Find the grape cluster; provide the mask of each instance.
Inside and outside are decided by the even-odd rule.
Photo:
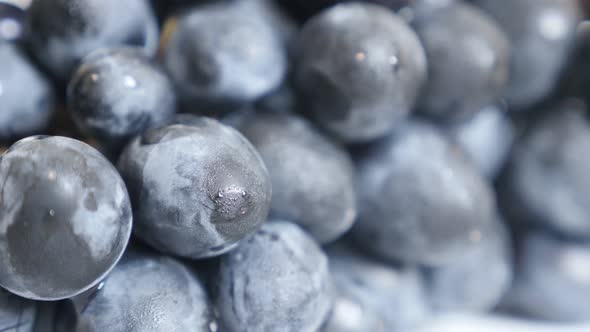
[[[590,123],[586,85],[590,78],[590,1],[574,0],[123,0],[0,0],[0,241],[0,331],[21,332],[182,332],[419,332],[443,314],[505,315],[560,324],[590,322]]]

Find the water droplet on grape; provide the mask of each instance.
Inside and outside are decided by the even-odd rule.
[[[124,85],[129,88],[133,88],[137,87],[137,82],[133,77],[129,76],[125,76],[124,81]]]
[[[20,36],[22,32],[22,28],[20,23],[16,20],[12,18],[5,18],[0,21],[0,35],[3,39],[10,40],[16,39]]]
[[[357,61],[364,61],[366,58],[366,53],[364,52],[359,52],[355,54],[355,57]]]

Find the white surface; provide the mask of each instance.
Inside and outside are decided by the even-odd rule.
[[[574,325],[540,322],[534,322],[496,316],[477,316],[455,315],[448,315],[435,320],[415,332],[590,332],[590,324]]]

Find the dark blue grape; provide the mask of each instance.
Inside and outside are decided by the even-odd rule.
[[[510,239],[504,225],[499,223],[493,228],[488,231],[488,236],[480,239],[475,246],[456,259],[446,264],[436,267],[424,268],[423,273],[425,277],[430,302],[435,310],[439,312],[457,312],[483,313],[492,310],[500,301],[508,289],[512,281],[513,271],[512,253]]]
[[[218,292],[216,302],[220,315],[221,331],[235,332],[317,332],[330,310],[332,302],[332,297],[327,258],[324,253],[312,239],[295,224],[282,221],[268,222],[260,229],[227,255],[222,257],[218,280]]]
[[[411,111],[426,75],[426,60],[424,51],[416,35],[401,18],[383,7],[371,4],[351,3],[337,5],[320,13],[306,23],[299,38],[299,51],[295,67],[295,79],[305,111],[322,127],[345,142],[359,142],[372,140],[385,135]]]
[[[164,50],[164,63],[175,84],[184,107],[191,112],[203,114],[215,114],[237,105],[253,101],[272,91],[280,85],[287,71],[287,53],[282,35],[267,14],[262,14],[254,10],[261,7],[248,0],[211,3],[195,6],[184,12],[176,19],[175,28],[171,33]]]
[[[590,162],[590,155],[586,152],[590,144],[590,123],[587,118],[586,107],[576,101],[560,103],[552,108],[550,113],[531,126],[525,137],[516,144],[506,175],[503,180],[502,192],[511,220],[547,227],[573,237],[590,237],[590,177],[587,166]]]
[[[0,162],[0,266],[0,285],[13,293],[28,298],[40,300],[55,300],[67,298],[78,294],[97,284],[114,266],[122,255],[130,236],[132,219],[130,202],[124,183],[114,167],[98,152],[89,146],[73,139],[62,137],[37,136],[20,140],[4,153]]]
[[[590,243],[565,240],[557,238],[550,234],[542,232],[533,232],[525,237],[522,244],[516,267],[516,280],[504,303],[504,308],[519,314],[539,319],[568,322],[586,322],[590,320],[590,275],[588,267],[590,263]]]
[[[475,244],[477,238],[487,235],[486,228],[495,222],[496,204],[491,187],[462,153],[460,149],[449,142],[446,137],[432,126],[419,122],[410,122],[397,128],[392,135],[376,143],[358,158],[357,169],[359,220],[353,228],[353,234],[359,245],[385,258],[429,265],[438,265],[458,258]]]
[[[216,325],[213,315],[213,310],[201,281],[197,277],[193,271],[171,258],[150,254],[130,251],[121,261],[99,287],[73,299],[77,315],[76,331],[85,332],[122,331],[179,332],[189,331],[200,332],[211,332]]]
[[[149,130],[132,141],[124,151],[119,161],[119,169],[128,186],[133,203],[135,220],[134,232],[144,241],[163,252],[191,258],[201,258],[219,255],[233,248],[244,237],[255,230],[266,220],[271,200],[271,186],[269,174],[261,158],[252,145],[239,132],[211,118],[193,118],[190,125],[173,125]]]
[[[292,220],[297,223],[311,234],[321,243],[333,241],[347,231],[352,225],[356,217],[356,207],[352,163],[348,154],[344,149],[320,133],[308,122],[302,118],[285,113],[256,113],[245,117],[237,128],[253,143],[268,168],[273,188],[273,198],[271,202],[271,216],[279,219]]]
[[[425,48],[428,64],[428,78],[419,101],[419,107],[421,111],[440,120],[449,121],[467,118],[502,95],[508,82],[509,62],[509,42],[500,28],[491,17],[479,9],[469,4],[459,2],[432,11],[431,15],[418,16],[412,23]]]
[[[165,73],[153,62],[142,54],[141,49],[127,48],[105,49],[94,52],[83,60],[69,83],[68,92],[68,107],[79,129],[87,136],[98,140],[105,145],[115,148],[119,148],[132,138],[149,128],[163,125],[172,120],[176,105],[175,93],[171,83]]]
[[[416,268],[389,266],[376,260],[342,247],[333,247],[328,250],[331,274],[336,288],[336,297],[332,311],[321,332],[391,332],[412,330],[423,322],[429,314],[429,309],[421,277]]]
[[[59,79],[66,80],[73,71],[81,59],[96,49],[122,45],[129,45],[143,48],[145,54],[150,56],[155,53],[158,43],[158,27],[148,0],[39,0],[33,2],[28,14],[28,25],[31,33],[30,43],[36,57]]]
[[[505,94],[513,108],[523,108],[538,102],[547,96],[553,89],[561,72],[565,65],[575,41],[576,29],[578,22],[581,18],[581,11],[576,0],[513,0],[508,3],[495,0],[475,0],[477,4],[494,17],[512,42],[509,81]]]

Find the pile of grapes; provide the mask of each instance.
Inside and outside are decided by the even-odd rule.
[[[557,0],[0,0],[0,225],[0,332],[420,332],[444,316],[505,317],[563,332],[570,325],[590,321],[590,59],[590,1]],[[466,318],[467,332],[480,332],[479,325]]]

